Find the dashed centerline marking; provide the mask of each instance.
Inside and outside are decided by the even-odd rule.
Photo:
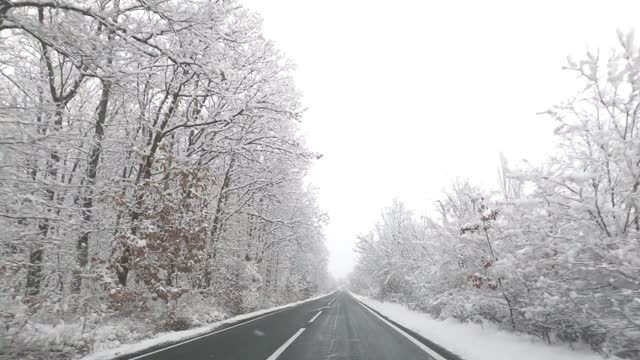
[[[285,351],[287,347],[291,345],[300,334],[305,331],[305,328],[302,328],[297,332],[271,355],[265,360],[275,360]]]
[[[292,304],[279,310],[274,310],[261,316],[257,315],[249,320],[238,320],[238,323],[221,329],[176,342],[172,344],[153,351],[147,352],[131,358],[128,360],[139,360],[161,352],[187,344],[201,339],[215,335],[219,333],[251,323],[260,319],[280,313],[294,308],[301,305],[303,303],[319,301],[322,298],[327,297],[336,292],[335,291],[331,293],[317,298],[307,300],[297,304]],[[300,334],[294,335],[293,341]],[[300,333],[305,330],[303,328],[298,332]],[[254,335],[261,336],[259,335],[254,332]],[[266,360],[272,360],[271,357]],[[140,351],[146,351],[141,349]]]
[[[198,336],[182,341],[176,343],[172,345],[164,347],[163,348],[130,358],[130,360],[135,360],[142,359],[161,352],[170,349],[204,338],[238,327],[245,325],[266,317],[291,309],[293,307],[289,307],[259,316],[254,318],[246,321],[242,321],[237,324],[218,330]]]
[[[331,300],[327,305],[331,305],[335,300],[335,298]]]
[[[319,311],[315,316],[308,321],[308,323],[312,323],[322,312],[323,311]]]

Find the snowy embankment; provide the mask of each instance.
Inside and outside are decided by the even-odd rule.
[[[425,313],[411,310],[400,304],[382,302],[352,293],[353,297],[392,320],[456,354],[465,360],[577,360],[605,360],[604,356],[595,353],[586,348],[571,349],[568,345],[549,345],[532,336],[503,331],[493,324],[485,324],[461,323],[453,319],[445,321],[437,320]],[[618,359],[610,356],[608,360]]]
[[[218,329],[226,325],[237,323],[241,323],[245,320],[261,316],[273,312],[289,308],[306,302],[311,301],[330,295],[332,293],[328,293],[304,300],[253,312],[244,314],[230,318],[204,326],[182,331],[161,333],[152,338],[131,344],[125,344],[116,348],[89,354],[79,360],[107,360],[138,353],[151,349],[160,348],[192,339],[205,335]]]

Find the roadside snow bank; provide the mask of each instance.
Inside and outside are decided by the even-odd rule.
[[[140,352],[152,348],[166,346],[177,343],[209,333],[225,325],[231,324],[272,312],[292,307],[307,302],[312,301],[330,295],[330,293],[304,300],[240,315],[204,326],[182,331],[161,333],[157,334],[155,337],[131,344],[125,344],[116,348],[89,354],[79,360],[106,360]]]
[[[352,293],[352,296],[392,320],[417,333],[461,357],[465,360],[577,360],[605,360],[604,356],[595,353],[586,348],[582,348],[573,350],[565,345],[549,345],[532,336],[502,331],[497,326],[490,324],[483,325],[468,323],[461,323],[455,320],[439,321],[425,313],[409,310],[406,306],[393,303],[385,303]],[[609,356],[608,360],[618,359]]]

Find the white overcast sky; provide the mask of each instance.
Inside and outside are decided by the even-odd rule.
[[[561,70],[569,54],[579,56],[589,49],[598,48],[609,49],[615,42],[617,29],[630,30],[640,21],[640,1],[430,1],[408,0],[383,1],[367,0],[240,0],[243,4],[261,14],[264,20],[264,32],[298,66],[295,77],[307,107],[303,127],[309,148],[325,155],[312,169],[308,179],[318,190],[320,206],[330,215],[330,223],[326,228],[327,242],[331,252],[330,271],[338,277],[347,274],[354,264],[353,242],[358,234],[367,232],[377,220],[381,210],[397,196],[418,214],[429,211],[444,189],[455,177],[468,178],[488,189],[495,186],[500,151],[514,162],[524,159],[540,163],[552,149],[552,121],[536,114],[573,95],[579,89],[575,76]]]

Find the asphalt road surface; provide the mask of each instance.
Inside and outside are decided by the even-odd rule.
[[[203,337],[157,350],[131,359],[158,360],[315,360],[323,359],[334,360],[367,360],[371,359],[408,360],[418,359],[441,360],[445,359],[418,340],[379,316],[358,302],[346,292],[335,292],[325,297],[254,319],[213,333]]]

